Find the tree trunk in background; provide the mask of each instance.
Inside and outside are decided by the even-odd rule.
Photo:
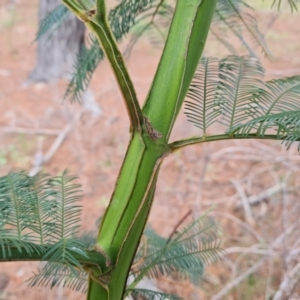
[[[35,68],[29,76],[29,81],[37,81],[50,82],[67,75],[71,73],[76,57],[80,50],[84,42],[84,24],[74,16],[70,14],[64,22],[55,31],[45,35],[39,39],[37,51],[37,63]],[[61,4],[61,0],[40,0],[39,11],[39,22],[50,12],[56,7]]]

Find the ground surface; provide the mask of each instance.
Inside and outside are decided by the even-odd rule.
[[[271,257],[268,248],[291,222],[299,218],[299,210],[294,205],[298,194],[300,158],[294,148],[288,152],[278,143],[246,142],[234,141],[187,148],[166,159],[161,171],[154,204],[149,221],[152,227],[162,235],[168,236],[180,218],[190,210],[197,216],[215,204],[211,214],[215,216],[223,231],[222,247],[228,248],[228,254],[221,263],[208,268],[206,277],[198,287],[182,282],[176,286],[173,279],[162,278],[158,285],[167,292],[176,292],[186,299],[209,299],[233,280],[258,262],[266,255],[266,259],[254,272],[239,283],[235,289],[229,289],[228,295],[212,299],[264,299],[277,290],[284,274],[298,264],[299,256],[293,257],[294,266],[280,258],[290,253],[290,245],[299,246],[290,235],[275,245],[276,257]],[[39,154],[47,152],[57,136],[81,110],[80,106],[62,100],[67,81],[63,80],[50,84],[37,83],[28,85],[26,80],[35,63],[36,44],[32,44],[37,27],[37,1],[16,0],[16,6],[9,8],[7,1],[1,0],[0,8],[0,176],[14,169],[31,169],[34,158]],[[44,166],[44,170],[54,175],[59,174],[67,167],[71,173],[78,175],[84,191],[83,230],[93,230],[97,219],[103,212],[109,201],[128,141],[128,121],[118,89],[107,62],[103,62],[96,73],[90,86],[99,111],[83,111],[80,120],[75,124],[62,145]],[[273,56],[272,61],[262,57],[268,79],[300,73],[299,14],[282,13],[268,30],[266,37]],[[40,288],[29,289],[25,282],[38,267],[39,263],[4,263],[0,265],[0,291],[3,290],[1,299],[84,299],[84,296],[61,288],[52,290]],[[141,103],[145,99],[162,49],[154,48],[145,37],[137,46],[127,61]],[[282,182],[284,186],[253,208],[253,220],[246,222],[243,210],[235,209],[236,204],[241,203],[241,198],[254,196],[273,187],[278,188]],[[173,140],[197,134],[197,130],[181,115],[172,136]],[[211,37],[205,52],[216,57],[227,53],[224,49]],[[260,11],[258,16],[264,32],[275,13]],[[36,129],[48,129],[43,136],[35,134]],[[289,299],[300,299],[296,291]],[[264,244],[261,251],[250,251]],[[2,289],[1,282],[8,284]]]

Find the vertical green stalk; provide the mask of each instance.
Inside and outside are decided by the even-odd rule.
[[[160,63],[147,99],[143,108],[143,112],[151,121],[154,128],[162,133],[164,140],[168,141],[173,126],[181,107],[195,72],[205,44],[214,12],[217,0],[182,0],[178,0],[177,6],[173,22],[171,26],[167,42]]]
[[[93,276],[89,286],[88,299],[115,300],[122,299],[130,267],[150,211],[160,165],[164,158],[170,153],[167,143],[171,130],[184,99],[200,58],[208,32],[217,0],[178,0],[167,42],[151,89],[143,111],[147,117],[142,126],[142,133],[138,132],[133,133],[111,200],[103,219],[97,240],[97,249],[107,257],[107,263],[110,267],[110,271],[106,274]],[[104,32],[100,33],[96,26],[102,27],[103,17],[97,16],[91,19],[94,25],[90,27],[95,30],[104,49],[109,53],[112,44],[110,36]],[[111,64],[119,64],[114,56],[107,56]],[[97,5],[97,9],[101,10],[104,2],[100,0]],[[151,136],[151,132],[157,132],[156,137]],[[118,66],[114,71],[118,73]],[[119,74],[116,79],[123,75]]]
[[[133,129],[131,138],[128,148],[110,203],[104,215],[95,247],[106,259],[106,265],[108,269],[105,274],[95,270],[91,270],[87,300],[121,300],[123,296],[129,271],[151,208],[158,174],[162,161],[170,152],[168,141],[171,131],[192,79],[203,50],[217,0],[178,0],[167,40],[160,63],[142,113],[137,100],[132,83],[129,77],[119,50],[107,23],[105,5],[105,0],[97,0],[96,9],[84,13],[76,13],[96,35],[113,69],[127,107]],[[74,9],[70,4],[73,0],[62,0],[70,7]]]

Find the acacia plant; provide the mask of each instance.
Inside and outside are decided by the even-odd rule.
[[[148,242],[144,244],[141,239],[153,201],[160,168],[165,158],[177,150],[190,145],[213,141],[236,139],[262,139],[281,140],[289,146],[300,139],[300,104],[298,97],[300,90],[300,76],[264,82],[264,70],[258,60],[252,56],[241,57],[232,55],[221,60],[201,57],[212,22],[223,22],[239,39],[242,25],[263,50],[267,50],[252,18],[241,14],[241,7],[246,5],[243,1],[231,0],[176,0],[174,10],[165,0],[124,0],[107,15],[105,0],[96,0],[94,4],[86,0],[62,0],[64,5],[57,8],[55,15],[61,18],[68,12],[66,7],[82,21],[93,35],[91,48],[83,50],[77,65],[77,70],[67,92],[77,99],[87,85],[94,70],[104,55],[108,59],[120,89],[130,121],[130,139],[124,160],[109,204],[102,219],[96,239],[91,242],[86,238],[76,238],[81,209],[76,203],[80,196],[79,187],[72,183],[73,177],[66,174],[53,178],[40,174],[31,178],[24,173],[12,173],[2,178],[0,184],[0,254],[1,260],[42,260],[51,262],[40,273],[33,277],[31,284],[50,282],[55,285],[63,279],[65,285],[81,289],[88,274],[87,300],[118,300],[129,294],[142,295],[150,299],[178,299],[177,297],[134,288],[141,277],[166,273],[175,270],[186,278],[199,279],[206,261],[217,258],[219,249],[215,232],[215,225],[211,219],[203,217],[166,240],[158,236],[151,230],[146,230]],[[167,38],[159,64],[146,100],[141,107],[117,42],[138,22],[142,24],[139,36],[152,25],[155,14],[172,15]],[[175,121],[187,95],[186,115],[199,129],[199,136],[173,142],[169,140]],[[207,130],[215,121],[224,124],[224,131],[216,135],[210,135]],[[51,27],[53,14],[42,23],[39,34]],[[129,273],[134,276],[133,282],[126,288]],[[151,22],[142,22],[145,18],[136,19],[143,13]],[[295,1],[289,0],[292,8],[296,7]],[[222,41],[229,48],[230,41]],[[242,38],[245,47],[251,50]]]

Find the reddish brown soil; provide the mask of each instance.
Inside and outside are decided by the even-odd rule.
[[[298,180],[292,168],[273,161],[275,157],[286,152],[278,143],[247,142],[233,141],[191,147],[182,150],[167,158],[163,165],[159,179],[155,200],[149,221],[152,227],[161,234],[167,236],[180,219],[191,208],[195,217],[204,212],[214,204],[218,203],[213,210],[223,230],[223,247],[248,247],[258,242],[251,234],[240,226],[224,217],[225,213],[230,214],[244,221],[244,213],[233,209],[234,203],[241,201],[230,196],[236,194],[235,187],[230,180],[248,178],[253,173],[253,178],[248,183],[246,192],[248,196],[258,193],[275,184],[273,180],[290,172],[295,185]],[[15,9],[10,11],[5,3],[0,5],[0,176],[14,169],[31,169],[34,156],[40,144],[44,153],[54,141],[54,136],[46,136],[42,139],[35,135],[5,133],[3,127],[47,128],[61,130],[81,107],[77,104],[70,104],[62,99],[68,81],[64,80],[51,84],[36,83],[28,86],[24,84],[35,63],[36,46],[33,42],[37,26],[37,1],[18,0]],[[98,118],[87,111],[51,160],[44,166],[44,170],[53,175],[60,173],[67,168],[73,174],[78,175],[84,191],[82,226],[84,230],[94,230],[97,218],[102,215],[110,197],[126,148],[129,136],[128,127],[128,120],[120,94],[107,62],[103,62],[95,74],[91,86],[92,92],[103,113]],[[293,75],[300,71],[299,41],[300,31],[298,15],[283,14],[268,32],[267,39],[274,57],[273,61],[263,58],[263,64],[267,71],[267,77]],[[66,289],[28,288],[26,281],[39,266],[39,263],[23,262],[21,263],[0,263],[0,273],[8,280],[8,284],[0,294],[0,299],[80,299],[84,299],[83,295]],[[208,299],[225,285],[232,277],[229,260],[208,268],[206,278],[198,288],[186,283],[180,283],[176,286],[168,279],[161,279],[159,286],[167,292],[177,292],[186,299]],[[134,50],[127,62],[141,103],[145,98],[159,59],[160,49],[154,49],[145,37]],[[265,202],[253,210],[255,221],[251,226],[261,234],[269,243],[281,230],[281,203],[278,195],[273,197],[278,205],[272,206]],[[260,268],[256,274],[254,287],[251,283],[242,284],[231,293],[228,299],[264,299],[266,281],[258,282],[267,275],[267,270]],[[179,119],[172,136],[173,140],[197,134],[197,129],[187,122],[182,114]],[[220,56],[227,52],[211,38],[207,47],[207,53]],[[237,272],[241,272],[260,258],[253,255],[240,260]],[[281,276],[279,269],[282,263],[279,259],[272,273],[274,288],[278,287]],[[299,168],[299,161],[295,157],[298,153],[293,149],[289,152],[294,168]],[[266,12],[260,12],[259,17],[264,27],[272,15]],[[228,149],[228,153],[221,153],[218,157],[216,153]],[[237,147],[244,147],[237,151]]]

